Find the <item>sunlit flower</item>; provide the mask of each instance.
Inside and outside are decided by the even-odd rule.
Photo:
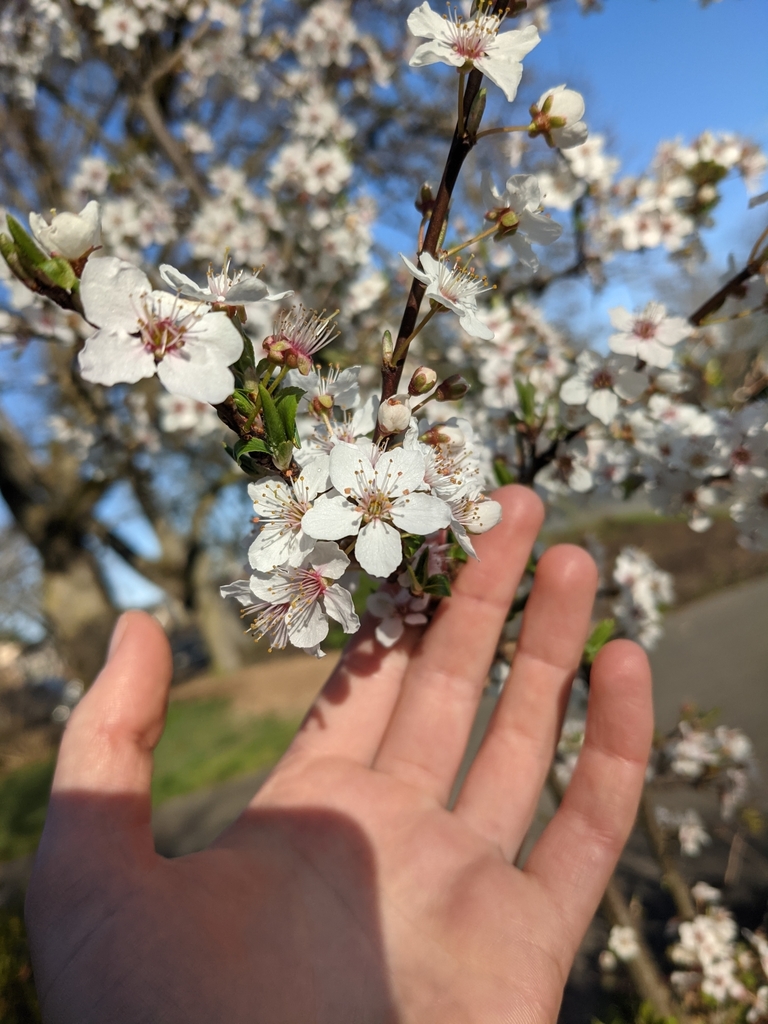
[[[612,335],[609,340],[609,347],[616,353],[634,356],[653,366],[665,368],[672,362],[674,356],[673,348],[691,333],[691,326],[681,317],[667,317],[665,305],[651,301],[641,313],[631,313],[622,307],[617,307],[609,311],[611,322],[618,332]]]
[[[100,204],[95,200],[91,200],[78,215],[70,212],[54,213],[50,224],[40,214],[33,212],[29,215],[30,227],[35,238],[45,251],[53,256],[61,256],[69,260],[79,259],[101,244]]]
[[[372,447],[370,456],[364,455],[358,446],[339,442],[330,453],[330,475],[337,494],[330,496],[321,496],[304,516],[303,527],[308,534],[318,539],[336,540],[357,535],[355,554],[361,567],[373,576],[387,577],[398,568],[402,559],[402,540],[399,531],[427,535],[447,526],[450,520],[450,511],[444,501],[419,489],[424,486],[424,459],[421,453],[397,448],[384,452]]]
[[[86,318],[99,329],[88,338],[79,356],[80,371],[85,380],[108,385],[120,382],[133,383],[156,373],[168,391],[211,404],[221,403],[234,389],[234,377],[229,367],[239,359],[243,345],[242,337],[225,312],[204,312],[198,304],[154,290],[145,274],[130,263],[111,257],[88,261],[83,272],[80,291]]]
[[[514,100],[522,75],[522,60],[540,41],[538,30],[533,25],[499,34],[503,17],[486,13],[487,5],[479,4],[475,14],[467,19],[450,8],[447,17],[440,17],[425,1],[408,16],[408,28],[414,36],[429,40],[418,47],[409,61],[412,67],[420,67],[439,62],[464,70],[475,67],[501,88],[509,102]]]
[[[220,273],[215,273],[211,264],[207,273],[208,287],[200,287],[194,281],[171,265],[163,264],[159,267],[160,276],[171,289],[188,298],[212,304],[236,306],[241,304],[265,300],[277,301],[293,294],[292,290],[272,293],[256,272],[248,275],[241,269],[230,276],[230,260],[226,259]]]
[[[464,266],[457,260],[452,267],[444,260],[439,260],[427,253],[421,253],[420,258],[421,270],[401,254],[402,259],[411,274],[418,280],[427,285],[425,297],[457,314],[462,328],[473,337],[483,340],[491,340],[495,335],[478,317],[477,296],[492,289],[486,279],[479,277],[470,266]]]

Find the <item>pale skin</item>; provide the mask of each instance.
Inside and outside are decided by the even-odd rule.
[[[652,735],[651,682],[643,650],[626,640],[605,646],[593,665],[585,746],[567,795],[521,869],[514,865],[547,776],[568,692],[587,633],[598,574],[585,551],[565,544],[549,549],[539,564],[511,674],[481,748],[452,810],[447,805],[498,637],[544,515],[535,494],[515,485],[498,491],[505,519],[475,543],[481,560],[467,565],[426,632],[412,631],[389,652],[375,645],[368,628],[353,642],[316,701],[288,751],[238,821],[205,851],[169,861],[155,854],[150,827],[152,752],[162,733],[170,678],[170,654],[163,631],[149,616],[132,611],[118,622],[108,663],[73,715],[63,738],[48,818],[26,904],[36,978],[46,1024],[483,1024],[541,1024],[555,1021],[570,965],[634,821]]]

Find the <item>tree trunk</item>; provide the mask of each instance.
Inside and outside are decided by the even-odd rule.
[[[44,572],[43,587],[43,609],[52,631],[54,642],[69,671],[87,684],[91,683],[103,664],[109,640],[117,615],[102,584],[96,559],[86,549],[74,550],[69,559],[55,569],[48,569]]]

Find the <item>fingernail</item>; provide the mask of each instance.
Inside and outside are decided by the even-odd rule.
[[[116,653],[125,634],[127,628],[128,622],[127,616],[123,613],[118,620],[113,630],[108,649],[106,660],[106,664],[113,658]]]

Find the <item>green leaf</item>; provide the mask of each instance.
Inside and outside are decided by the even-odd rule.
[[[584,660],[591,665],[600,650],[612,637],[615,627],[615,619],[609,618],[600,621],[593,630],[584,647]]]
[[[39,269],[56,285],[68,291],[76,290],[78,286],[78,279],[70,263],[64,258],[59,257],[46,260],[39,265]]]
[[[280,388],[278,392],[274,397],[277,404],[285,397],[295,397],[299,399],[306,393],[305,389],[295,386],[286,386]]]
[[[425,585],[428,579],[429,547],[425,545],[424,549],[420,556],[414,572],[417,580],[421,586]]]
[[[494,470],[494,474],[499,485],[502,486],[516,482],[516,478],[510,470],[506,461],[502,458],[496,458],[493,465]]]
[[[270,448],[274,454],[280,445],[288,440],[282,420],[272,397],[264,386],[259,384],[259,394],[262,404],[262,414],[268,442]]]
[[[519,399],[524,421],[531,426],[535,419],[535,398],[536,390],[534,385],[529,382],[516,379],[515,384]]]
[[[232,450],[232,458],[239,464],[242,457],[247,454],[254,452],[265,454],[270,454],[270,450],[267,445],[263,440],[256,438],[257,439],[241,440],[236,442]]]
[[[243,350],[233,369],[238,378],[240,383],[244,383],[249,378],[254,378],[254,373],[253,369],[255,358],[253,345],[249,337],[245,333],[241,331],[243,339]],[[258,380],[258,370],[255,375]],[[252,381],[255,388],[255,380]]]
[[[241,389],[236,389],[233,393],[233,401],[238,411],[247,416],[250,416],[254,409],[253,404],[246,392]]]
[[[16,219],[11,215],[7,213],[6,218],[9,230],[20,256],[25,259],[31,264],[38,267],[49,259],[47,255],[42,252],[30,236]]]
[[[300,398],[293,394],[285,394],[283,391],[276,399],[276,406],[285,430],[286,438],[293,438],[296,431],[296,427],[295,423],[297,410]]]
[[[408,534],[403,536],[403,552],[406,560],[410,561],[415,555],[417,550],[421,547],[424,542],[424,536]]]
[[[286,440],[274,447],[272,451],[272,460],[273,464],[278,470],[283,471],[287,469],[291,464],[293,457],[293,452],[294,448],[292,440]]]
[[[430,576],[424,588],[424,592],[434,596],[443,597],[451,597],[451,587],[449,578],[443,574],[437,574]]]

